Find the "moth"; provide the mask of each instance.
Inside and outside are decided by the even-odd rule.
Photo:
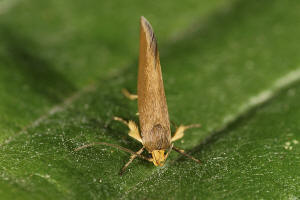
[[[137,99],[138,103],[138,111],[140,127],[140,130],[135,122],[131,120],[127,121],[119,117],[114,117],[114,119],[123,123],[129,128],[129,136],[140,142],[143,146],[139,151],[135,152],[123,147],[114,144],[110,144],[103,142],[97,142],[80,147],[75,150],[79,150],[96,144],[100,144],[114,147],[132,154],[129,161],[124,166],[121,171],[121,175],[132,161],[137,157],[150,161],[156,166],[163,166],[165,161],[172,149],[193,160],[200,163],[199,160],[187,154],[182,150],[174,146],[173,142],[174,142],[180,139],[184,136],[184,131],[193,127],[199,127],[199,124],[195,124],[187,126],[180,125],[172,136],[170,127],[170,123],[162,76],[160,61],[156,38],[152,27],[148,21],[142,16],[140,19],[140,45],[139,58],[137,95],[132,94],[123,88],[123,94],[130,99],[133,100]],[[142,155],[142,152],[146,149],[151,154],[150,158]]]

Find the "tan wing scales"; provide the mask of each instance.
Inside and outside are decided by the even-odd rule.
[[[170,146],[171,136],[169,118],[167,105],[165,95],[160,62],[156,38],[149,22],[143,17],[141,17],[140,44],[139,71],[138,69],[138,105],[141,133],[143,142],[148,151],[156,150],[154,148],[166,149]],[[155,145],[154,142],[160,142]]]

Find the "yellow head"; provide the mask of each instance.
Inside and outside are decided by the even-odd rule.
[[[157,166],[163,166],[164,164],[165,159],[166,161],[167,156],[165,156],[164,152],[166,151],[164,150],[156,150],[152,151],[152,156],[154,165]]]

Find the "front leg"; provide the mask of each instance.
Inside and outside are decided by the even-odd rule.
[[[126,169],[138,155],[142,155],[140,154],[144,151],[144,147],[143,147],[138,151],[137,150],[136,154],[132,154],[129,161],[124,165],[120,172],[120,175],[124,175],[122,174],[124,173]],[[149,160],[151,163],[152,161],[151,159],[151,161]]]
[[[173,146],[173,149],[177,152],[183,155],[184,156],[185,156],[199,163],[201,163],[201,161],[188,154],[185,153],[184,150],[178,148]]]
[[[181,125],[176,129],[175,133],[171,139],[172,143],[173,142],[180,139],[184,136],[184,131],[190,128],[200,127],[202,125],[198,124],[193,124],[191,125],[186,126],[182,125]]]
[[[134,122],[130,120],[128,122],[123,119],[118,117],[114,117],[113,119],[117,121],[119,121],[123,123],[128,126],[129,130],[129,136],[137,140],[142,143],[142,140],[139,132],[138,127],[135,122]]]

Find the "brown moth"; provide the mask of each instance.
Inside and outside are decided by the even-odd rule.
[[[183,137],[185,129],[201,126],[197,124],[186,126],[183,125],[179,126],[173,136],[171,136],[170,122],[169,120],[168,109],[165,95],[163,82],[157,42],[153,29],[149,22],[142,16],[140,20],[140,43],[139,62],[137,95],[130,94],[127,90],[123,89],[123,94],[131,100],[138,99],[138,107],[140,127],[140,132],[137,126],[133,121],[129,120],[128,122],[118,117],[114,117],[114,120],[120,121],[129,127],[129,136],[142,143],[143,147],[139,151],[135,152],[117,145],[100,142],[94,143],[77,148],[76,150],[78,150],[92,145],[99,144],[111,146],[122,150],[131,153],[132,155],[130,159],[121,170],[121,174],[136,157],[139,157],[154,163],[155,166],[163,166],[164,163],[172,149],[192,159],[197,162],[201,162],[200,161],[187,154],[184,153],[184,151],[174,147],[173,142]],[[152,156],[151,159],[141,155],[145,148]]]

